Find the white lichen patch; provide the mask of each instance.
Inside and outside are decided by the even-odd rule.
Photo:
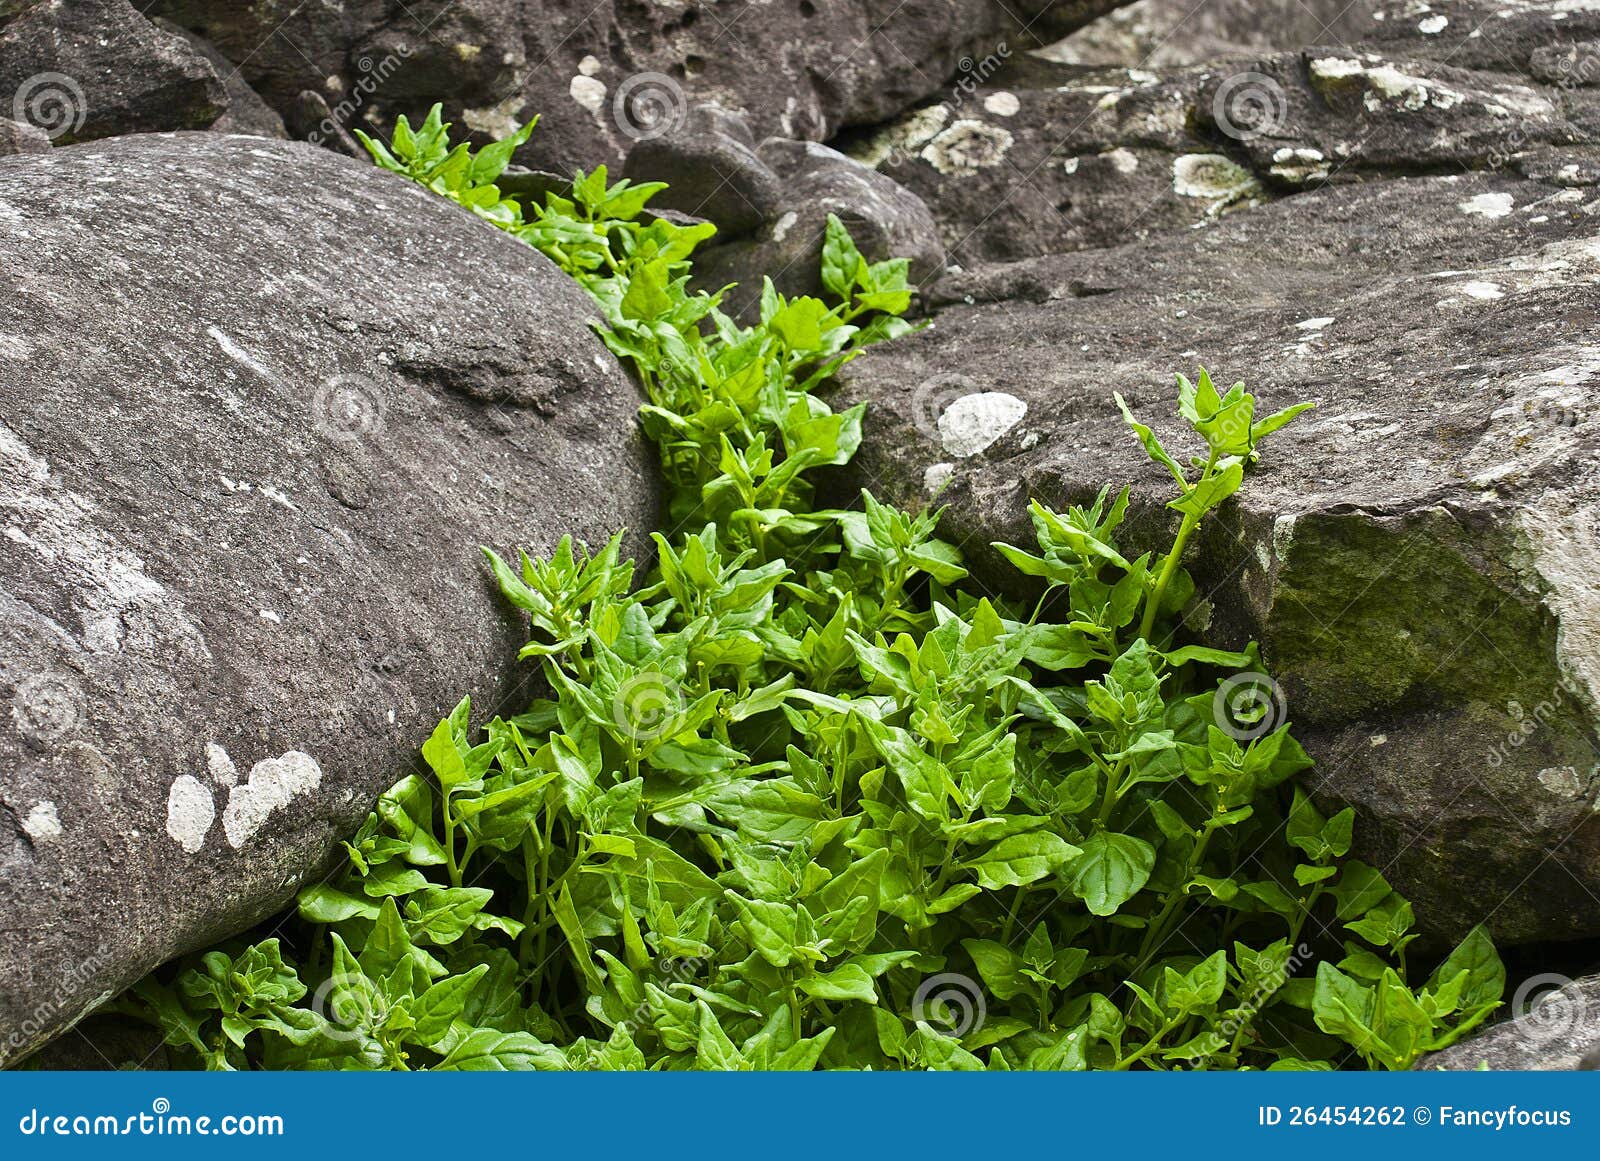
[[[48,842],[60,837],[62,829],[55,804],[49,800],[42,800],[35,804],[21,824],[23,831],[33,843]]]
[[[1007,117],[1014,116],[1020,109],[1020,101],[1013,93],[1001,91],[993,93],[985,97],[983,104],[987,112],[999,116]]]
[[[1365,73],[1365,66],[1358,60],[1343,58],[1318,58],[1311,63],[1310,69],[1313,80],[1330,81],[1337,81],[1359,76]]]
[[[787,211],[781,215],[771,228],[772,241],[781,242],[785,239],[790,229],[794,226],[798,219],[797,213],[793,211]]]
[[[1514,198],[1510,193],[1496,192],[1476,195],[1458,204],[1461,211],[1469,216],[1480,216],[1491,219],[1499,219],[1510,215],[1515,207]]]
[[[938,171],[946,176],[965,177],[999,164],[1015,140],[1008,130],[976,120],[962,119],[955,122],[932,138],[919,155]]]
[[[185,852],[192,855],[200,850],[215,818],[215,805],[211,789],[192,776],[185,774],[176,778],[169,790],[167,810],[167,834],[182,847]]]
[[[569,94],[575,102],[592,113],[598,113],[604,108],[607,92],[605,84],[596,78],[580,73],[573,77],[569,83]]]
[[[945,462],[932,464],[925,469],[923,483],[925,491],[930,495],[936,495],[948,483],[954,472],[956,466],[952,463]]]
[[[1222,206],[1257,194],[1262,189],[1253,174],[1225,156],[1218,154],[1190,154],[1177,157],[1173,163],[1173,190],[1180,196],[1207,200]]]
[[[1283,180],[1302,184],[1326,179],[1331,173],[1331,164],[1320,150],[1312,148],[1294,148],[1286,147],[1275,151],[1270,171],[1273,175]]]
[[[232,787],[237,781],[237,770],[229,754],[221,744],[211,741],[206,748],[208,769],[213,782],[222,787]]]
[[[1024,419],[1028,408],[1023,400],[1004,392],[981,392],[960,397],[951,403],[939,417],[937,425],[945,452],[958,460],[980,454]]]
[[[1460,288],[1461,292],[1469,297],[1484,301],[1493,301],[1504,297],[1504,291],[1502,287],[1492,282],[1474,280],[1463,284]]]
[[[526,104],[526,98],[514,94],[494,106],[475,109],[463,109],[461,116],[463,121],[469,129],[498,140],[515,134],[521,125],[520,115]]]
[[[578,67],[580,76],[591,77],[599,72],[601,65],[597,58],[592,55],[585,55],[580,61]]]
[[[1295,324],[1298,330],[1319,331],[1333,324],[1336,320],[1332,317],[1317,317],[1304,320]]]
[[[232,787],[222,818],[224,832],[229,845],[237,850],[251,839],[274,811],[284,807],[297,796],[317,789],[321,785],[322,771],[317,761],[305,752],[290,750],[279,758],[265,759],[252,766],[247,782]]]
[[[947,105],[937,105],[913,112],[898,122],[878,132],[858,150],[852,151],[852,155],[864,164],[875,168],[890,160],[897,161],[915,153],[933,138],[948,124],[951,114]]]
[[[1120,175],[1130,175],[1137,171],[1139,164],[1138,157],[1126,148],[1120,147],[1107,152],[1102,155]]]
[[[1448,18],[1440,14],[1433,14],[1423,18],[1418,25],[1418,31],[1425,35],[1436,35],[1444,30],[1449,24]]]
[[[0,358],[18,361],[26,360],[33,354],[33,348],[31,342],[27,339],[18,335],[0,335]]]
[[[1545,768],[1539,771],[1537,777],[1540,783],[1553,794],[1566,799],[1577,799],[1583,797],[1586,789],[1582,778],[1576,768],[1570,766]]]

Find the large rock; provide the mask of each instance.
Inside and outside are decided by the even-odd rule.
[[[383,0],[351,0],[338,4],[242,4],[235,0],[157,0],[152,9],[212,39],[281,112],[308,90],[324,93],[341,123],[382,130],[401,112],[416,116],[442,100],[449,116],[482,136],[504,135],[519,121],[540,113],[541,129],[518,156],[523,163],[569,173],[572,166],[619,162],[634,142],[654,136],[682,120],[691,104],[705,100],[749,113],[756,134],[824,141],[845,125],[876,123],[935,91],[968,55],[984,56],[1004,41],[1014,51],[1056,39],[1127,0],[946,0],[914,4],[885,0],[671,0],[665,3],[507,0],[425,0],[400,6]]]
[[[1406,174],[1506,171],[1582,187],[1600,182],[1600,50],[1578,52],[1583,37],[1600,38],[1600,9],[1564,20],[1508,12],[1515,19],[1478,19],[1473,3],[1439,3],[1420,19],[1393,12],[1377,24],[1385,38],[1352,47],[1326,40],[1269,56],[1189,67],[1094,69],[1017,58],[993,74],[952,85],[941,97],[854,141],[848,150],[920,196],[937,217],[950,258],[963,265],[1012,260],[1133,241],[1165,229],[1196,224],[1306,188]],[[1439,48],[1451,28],[1473,28],[1451,52]]]
[[[0,544],[0,922],[0,1061],[17,1057],[165,959],[239,930],[283,906],[409,763],[426,728],[469,691],[485,714],[524,702],[509,676],[519,634],[486,577],[478,545],[548,547],[566,531],[597,544],[619,527],[654,527],[653,468],[637,433],[635,388],[589,328],[590,300],[536,252],[410,183],[310,146],[212,134],[131,137],[0,161]]]
[[[1505,942],[1600,935],[1600,752],[1600,413],[1594,409],[1600,375],[1600,201],[1594,190],[1487,174],[1376,181],[1309,192],[1132,245],[983,268],[939,284],[946,303],[928,332],[871,351],[845,369],[840,402],[871,401],[854,481],[902,503],[928,503],[927,486],[948,478],[946,533],[970,549],[988,581],[1015,581],[984,546],[993,539],[1029,544],[1026,504],[1031,495],[1058,507],[1090,498],[1103,482],[1132,482],[1142,525],[1130,533],[1148,547],[1171,533],[1163,476],[1124,428],[1110,397],[1118,389],[1158,429],[1174,433],[1172,372],[1206,364],[1226,383],[1243,378],[1271,407],[1313,398],[1321,407],[1275,437],[1258,472],[1199,546],[1192,565],[1210,605],[1209,639],[1234,646],[1256,637],[1287,692],[1292,719],[1319,763],[1311,782],[1325,800],[1357,805],[1359,849],[1415,900],[1419,921],[1443,938],[1485,919]],[[953,400],[990,391],[1014,397],[968,402],[946,421]]]
[[[126,0],[35,0],[22,3],[14,16],[0,15],[0,93],[9,96],[11,115],[42,130],[59,145],[118,134],[209,127],[229,109],[229,92],[210,62],[186,40],[156,27]]]
[[[932,281],[945,272],[945,258],[936,223],[921,200],[888,177],[822,144],[771,137],[758,145],[744,118],[713,106],[697,106],[680,129],[636,147],[627,158],[624,174],[635,181],[665,181],[669,187],[656,196],[655,205],[715,222],[718,234],[696,256],[696,279],[710,293],[729,287],[723,299],[726,309],[747,321],[757,315],[764,276],[785,296],[822,295],[821,259],[829,215],[840,218],[869,261],[907,258],[911,280],[918,285]]]
[[[1593,1070],[1600,1068],[1600,975],[1575,980],[1545,972],[1520,983],[1508,1001],[1508,1018],[1478,1035],[1418,1061],[1418,1070],[1473,1071],[1477,1070],[1548,1071]]]
[[[1370,35],[1376,24],[1373,0],[1210,0],[1197,4],[1190,0],[1137,0],[1038,52],[1044,58],[1069,64],[1139,68],[1197,65],[1313,44],[1354,44]]]

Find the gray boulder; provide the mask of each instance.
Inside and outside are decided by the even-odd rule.
[[[287,134],[283,118],[275,111],[246,83],[241,74],[209,41],[169,21],[157,17],[152,22],[160,29],[184,40],[199,54],[206,59],[223,83],[227,97],[227,110],[208,127],[215,132],[240,133],[286,139]]]
[[[1391,19],[1379,24],[1390,36],[1352,47],[1326,41],[1265,57],[1191,67],[1096,69],[1016,62],[976,83],[951,85],[937,103],[926,104],[852,143],[847,150],[917,194],[934,213],[952,260],[965,266],[1120,244],[1176,227],[1198,225],[1301,189],[1408,174],[1504,171],[1580,188],[1600,182],[1600,88],[1574,83],[1591,72],[1600,83],[1600,58],[1580,55],[1573,38],[1600,20],[1569,20],[1478,20],[1472,51],[1436,55],[1434,40],[1410,20],[1402,37]],[[1446,29],[1469,24],[1473,5],[1439,3],[1421,23]],[[1524,71],[1508,71],[1504,60],[1520,61]]]
[[[636,429],[636,389],[588,326],[594,312],[583,292],[536,252],[409,182],[309,146],[212,133],[130,137],[0,160],[0,539],[0,978],[0,1062],[16,1059],[164,960],[242,929],[284,906],[302,881],[321,872],[380,792],[407,771],[426,728],[469,691],[483,715],[525,704],[512,661],[521,635],[487,577],[477,546],[548,548],[567,531],[597,545],[619,527],[655,527],[653,467]]]
[[[15,14],[0,18],[0,94],[9,94],[11,115],[44,131],[58,145],[119,134],[209,127],[229,109],[229,92],[210,63],[184,39],[156,27],[126,0],[36,0],[21,4]]]
[[[1548,1071],[1593,1070],[1600,1067],[1600,975],[1574,980],[1555,974],[1541,974],[1522,982],[1508,999],[1507,1019],[1467,1040],[1420,1060],[1415,1068],[1423,1070],[1475,1071],[1486,1067],[1491,1070]]]
[[[1153,68],[1203,64],[1300,47],[1307,44],[1354,44],[1371,35],[1376,24],[1373,0],[1210,0],[1198,5],[1189,0],[1139,0],[1038,51],[1041,57],[1063,63],[1100,67]]]
[[[52,143],[47,133],[31,124],[0,118],[0,156],[19,154],[48,152],[52,147]]]
[[[1415,900],[1418,919],[1443,940],[1485,919],[1504,942],[1600,936],[1600,755],[1600,418],[1594,407],[1600,364],[1589,335],[1600,308],[1600,201],[1593,190],[1488,173],[1368,182],[1314,191],[1123,246],[986,267],[941,281],[932,329],[871,351],[845,368],[838,403],[868,400],[867,437],[849,482],[905,504],[925,504],[945,481],[946,533],[967,548],[987,582],[1014,585],[1018,578],[984,547],[995,539],[1028,545],[1028,497],[1060,507],[1089,499],[1104,482],[1133,484],[1137,515],[1129,535],[1148,548],[1171,536],[1163,477],[1122,425],[1110,396],[1117,389],[1158,429],[1174,432],[1172,372],[1206,364],[1226,383],[1242,378],[1272,407],[1312,398],[1320,408],[1277,436],[1243,495],[1197,547],[1190,565],[1207,600],[1193,611],[1193,630],[1220,645],[1260,639],[1296,726],[1319,764],[1310,783],[1325,802],[1357,805],[1359,851]]]
[[[764,277],[770,277],[777,289],[788,296],[821,294],[820,263],[828,216],[839,216],[869,261],[906,257],[914,283],[929,283],[944,272],[944,253],[934,220],[920,199],[887,177],[824,145],[772,137],[757,146],[744,118],[713,106],[698,106],[681,129],[637,147],[628,157],[624,174],[636,181],[666,181],[669,186],[654,199],[658,207],[714,221],[719,232],[696,256],[696,277],[711,292],[733,285],[724,298],[725,309],[746,319],[757,312]]]
[[[891,4],[873,0],[688,0],[659,4],[573,2],[569,0],[477,0],[401,5],[379,0],[278,6],[223,0],[156,0],[153,10],[213,40],[275,108],[283,111],[306,90],[322,92],[344,124],[384,130],[401,111],[414,118],[441,100],[449,117],[483,137],[501,136],[537,112],[542,128],[519,154],[519,163],[564,173],[601,162],[616,165],[633,145],[678,125],[695,103],[711,102],[748,113],[756,135],[825,141],[844,126],[879,123],[939,88],[966,55],[983,57],[1004,41],[1015,51],[1057,39],[1127,0],[1032,0],[997,5],[989,0],[940,0],[936,3]]]

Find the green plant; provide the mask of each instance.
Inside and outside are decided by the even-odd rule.
[[[402,127],[376,158],[541,248],[587,286],[605,312],[604,340],[634,366],[649,395],[643,423],[662,451],[676,536],[655,535],[656,563],[641,584],[617,537],[595,553],[564,539],[547,558],[486,556],[503,593],[529,620],[525,658],[541,667],[550,696],[474,731],[465,699],[421,747],[429,771],[400,781],[346,846],[349,862],[333,880],[303,890],[290,932],[304,962],[287,964],[278,939],[220,949],[138,986],[122,1004],[158,1022],[179,1059],[216,1068],[1326,1068],[1348,1061],[1401,1069],[1480,1023],[1499,1003],[1505,975],[1485,932],[1475,931],[1416,987],[1408,979],[1412,910],[1376,869],[1350,859],[1353,810],[1326,817],[1290,781],[1307,766],[1253,647],[1237,654],[1183,643],[1181,617],[1195,590],[1180,558],[1193,530],[1240,485],[1260,443],[1301,408],[1256,420],[1252,395],[1179,378],[1179,411],[1207,449],[1187,470],[1130,414],[1133,431],[1175,478],[1180,528],[1168,553],[1127,558],[1117,540],[1129,491],[1061,512],[1033,504],[1034,547],[995,547],[1039,589],[1031,607],[971,590],[960,552],[936,536],[938,513],[908,514],[863,494],[860,510],[817,510],[808,471],[846,462],[860,441],[861,408],[835,413],[814,391],[864,344],[902,332],[910,295],[904,263],[868,263],[834,220],[822,261],[833,304],[764,291],[758,324],[741,328],[687,283],[690,256],[706,232],[644,217],[653,186],[608,185],[601,169],[534,209],[506,201],[493,184],[511,149],[450,150],[436,111],[418,133]]]

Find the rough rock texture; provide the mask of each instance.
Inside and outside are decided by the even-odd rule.
[[[126,0],[34,0],[9,17],[0,16],[0,94],[10,94],[12,114],[45,131],[59,145],[118,134],[208,127],[228,109],[229,93],[212,65],[184,39],[155,27]]]
[[[1600,1069],[1600,975],[1574,981],[1556,975],[1541,975],[1523,983],[1508,1000],[1510,1018],[1468,1040],[1420,1060],[1416,1068],[1470,1071],[1481,1069],[1559,1071]]]
[[[322,92],[345,123],[382,129],[401,111],[415,116],[442,100],[450,117],[484,135],[502,135],[520,119],[542,114],[541,129],[518,156],[526,164],[568,172],[575,165],[618,162],[634,142],[679,121],[693,103],[706,100],[749,113],[757,134],[824,141],[844,125],[876,123],[938,89],[966,53],[983,54],[1004,39],[1019,47],[1051,42],[1126,0],[942,0],[913,4],[877,0],[617,0],[596,4],[566,0],[427,0],[401,5],[375,0],[289,5],[240,3],[236,0],[158,0],[153,9],[216,42],[275,107],[284,110],[306,89]]]
[[[53,146],[49,136],[42,130],[30,124],[0,118],[0,156],[47,152]]]
[[[1353,44],[1370,36],[1375,26],[1372,0],[1183,0],[1139,0],[1038,51],[1042,57],[1063,63],[1107,67],[1164,67],[1199,64],[1314,44]]]
[[[510,688],[517,631],[487,579],[477,545],[547,547],[568,530],[595,544],[618,527],[655,527],[653,470],[635,426],[636,390],[589,328],[589,299],[541,256],[412,184],[309,146],[213,133],[132,137],[0,161],[0,505],[0,1061],[13,1059],[168,957],[241,929],[283,906],[412,759],[421,731],[470,690],[484,713],[527,696]]]
[[[1204,363],[1228,382],[1242,378],[1274,406],[1310,397],[1321,408],[1280,435],[1240,501],[1205,541],[1193,566],[1213,608],[1208,637],[1233,644],[1258,636],[1318,766],[1313,783],[1324,798],[1358,805],[1360,854],[1388,871],[1435,933],[1450,936],[1485,918],[1504,941],[1600,934],[1600,752],[1600,581],[1600,350],[1592,341],[1600,302],[1600,200],[1596,191],[1486,174],[1389,180],[1313,191],[1135,244],[976,270],[939,284],[946,308],[926,333],[871,351],[846,369],[841,401],[871,400],[856,481],[904,503],[927,501],[926,482],[949,476],[947,532],[965,542],[990,580],[1004,575],[982,545],[999,538],[1025,544],[1029,495],[1058,506],[1090,497],[1102,483],[1132,481],[1144,519],[1164,523],[1162,477],[1123,428],[1109,396],[1118,389],[1158,428],[1173,431],[1171,372]],[[983,407],[993,421],[977,440],[937,421],[957,397],[1004,392],[1027,406]]]
[[[907,257],[913,282],[930,282],[944,272],[945,258],[935,222],[922,201],[889,178],[824,145],[773,137],[757,145],[744,118],[711,105],[692,110],[683,128],[634,148],[624,170],[631,180],[668,182],[652,204],[715,222],[718,228],[714,243],[697,254],[696,275],[702,286],[713,291],[735,284],[723,300],[736,315],[756,313],[764,275],[785,295],[821,294],[820,262],[828,215],[838,215],[870,261]]]
[[[1189,68],[1092,70],[1019,58],[980,82],[950,86],[941,101],[918,108],[852,143],[847,150],[917,193],[934,212],[952,259],[962,264],[1018,259],[1124,242],[1177,226],[1191,225],[1308,187],[1405,175],[1500,169],[1580,187],[1600,182],[1600,55],[1576,47],[1600,35],[1600,8],[1537,21],[1513,4],[1504,18],[1483,16],[1480,5],[1441,3],[1420,17],[1402,5],[1381,5],[1375,25],[1386,38],[1353,47],[1327,41],[1276,55]],[[1445,42],[1457,27],[1477,33]]]
[[[152,22],[159,28],[181,38],[209,62],[223,83],[227,94],[227,111],[208,127],[217,132],[239,133],[278,138],[287,138],[284,120],[244,80],[239,71],[209,41],[171,22],[158,17]]]

